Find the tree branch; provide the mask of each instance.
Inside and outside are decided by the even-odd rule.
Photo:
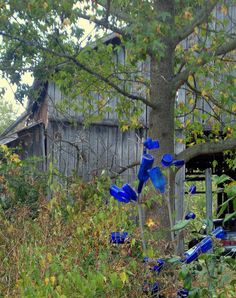
[[[176,91],[177,90],[187,81],[189,75],[194,73],[196,72],[194,69],[194,68],[203,66],[209,62],[209,58],[212,58],[216,56],[224,55],[236,49],[236,38],[227,42],[220,46],[215,50],[207,51],[208,55],[206,55],[204,59],[202,59],[195,65],[191,65],[181,72],[174,77],[172,82]]]
[[[126,166],[122,166],[121,168],[122,169],[116,172],[114,172],[116,173],[109,178],[113,179],[115,178],[127,170],[136,166],[140,165],[140,161],[136,161]]]
[[[39,42],[29,41],[19,37],[13,36],[9,34],[2,31],[0,31],[0,35],[9,38],[19,41],[23,42],[25,45],[30,46],[36,47],[46,52],[61,58],[65,58],[72,62],[79,68],[85,71],[95,77],[104,82],[115,90],[122,95],[132,100],[136,100],[141,101],[148,106],[153,108],[156,109],[157,105],[151,102],[145,98],[141,96],[134,95],[127,92],[108,79],[108,78],[93,70],[86,65],[85,65],[80,62],[73,56],[69,55],[65,53],[59,53],[52,50],[46,47],[42,46]]]
[[[110,30],[123,36],[127,36],[125,32],[121,29],[109,23],[106,19],[102,19],[100,20],[96,18],[93,18],[93,16],[86,15],[82,13],[77,13],[78,17],[82,18],[83,19],[90,20],[88,21],[92,22],[97,25],[105,28],[106,29]]]
[[[191,33],[193,33],[195,28],[205,22],[209,16],[216,5],[218,1],[216,0],[212,1],[206,0],[204,5],[201,10],[197,13],[195,17],[190,24],[186,25],[186,26],[176,33],[176,37],[174,41],[175,46],[176,45],[181,41],[188,37]]]
[[[228,109],[224,106],[219,103],[212,95],[203,96],[201,91],[194,87],[188,82],[186,82],[187,86],[194,92],[197,94],[202,96],[205,100],[209,100],[211,102],[216,106],[222,110],[232,115],[236,116],[236,112],[234,112]]]
[[[84,70],[88,73],[99,79],[104,82],[108,85],[114,89],[119,93],[126,97],[131,98],[129,99],[141,101],[145,104],[155,109],[159,106],[151,102],[145,98],[140,96],[137,96],[133,94],[131,94],[122,89],[114,83],[108,79],[109,78],[103,76],[99,73],[98,73],[91,69],[87,66],[83,64],[81,64],[78,60],[73,57],[69,56],[66,57],[75,63],[78,67]]]
[[[199,144],[195,145],[184,150],[178,154],[176,155],[176,159],[184,160],[185,162],[186,163],[195,157],[206,154],[211,154],[218,153],[222,152],[226,150],[235,150],[236,148],[236,139],[234,138],[229,138],[231,139],[224,140],[217,142],[211,142]]]

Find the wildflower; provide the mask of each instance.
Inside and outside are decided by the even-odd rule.
[[[155,221],[154,223],[153,219],[149,218],[146,223],[149,228],[150,228],[154,226],[155,226]]]
[[[55,276],[51,276],[50,279],[51,284],[54,285],[56,281],[56,277]]]
[[[47,259],[50,264],[52,261],[52,254],[50,253],[47,254]]]
[[[49,284],[49,278],[45,278],[44,282],[46,286]]]

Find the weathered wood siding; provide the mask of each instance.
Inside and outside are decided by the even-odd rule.
[[[50,120],[48,126],[47,132],[48,142],[48,160],[53,162],[63,175],[69,176],[74,172],[85,180],[89,179],[95,175],[99,175],[103,170],[107,170],[109,174],[113,175],[127,165],[139,160],[140,156],[140,147],[137,136],[135,131],[130,131],[122,133],[116,125],[93,124],[88,128],[83,128],[82,123],[73,124],[73,125],[65,121],[56,121]],[[136,168],[133,168],[126,171],[122,176],[127,180],[132,180],[135,178]]]

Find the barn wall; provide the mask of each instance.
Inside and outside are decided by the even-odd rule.
[[[135,131],[121,132],[117,125],[93,124],[88,128],[84,128],[81,123],[73,124],[64,121],[54,121],[50,120],[47,131],[48,141],[48,153],[49,161],[53,161],[54,166],[58,168],[60,172],[68,176],[72,175],[74,172],[85,180],[89,180],[93,175],[99,175],[104,169],[112,176],[126,166],[135,162],[140,159],[141,150],[137,135]],[[136,168],[132,168],[124,172],[123,177],[127,182],[135,179]]]

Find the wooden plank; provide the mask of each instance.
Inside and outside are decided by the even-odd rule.
[[[108,158],[108,167],[111,172],[112,173],[114,172],[112,172],[115,168],[116,161],[117,157],[116,155],[117,147],[117,138],[118,128],[114,127],[109,127],[108,130],[108,153],[109,151]]]
[[[97,138],[95,126],[91,126],[90,129],[90,177],[91,177],[96,174],[97,162]]]

